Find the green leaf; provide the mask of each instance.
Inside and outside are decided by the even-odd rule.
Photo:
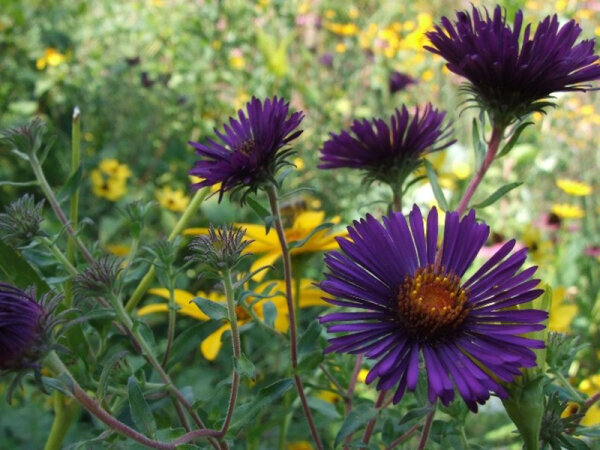
[[[497,158],[507,155],[513,148],[517,142],[521,134],[527,126],[534,124],[535,123],[531,121],[522,123],[514,129],[512,135],[507,143],[498,154]]]
[[[32,180],[32,181],[23,182],[7,181],[0,181],[0,186],[12,186],[21,187],[36,186],[40,183],[36,180]]]
[[[49,288],[47,284],[38,273],[20,253],[0,240],[0,278],[1,278],[21,288],[25,288],[34,284],[38,295],[48,292]]]
[[[510,191],[523,184],[523,182],[514,182],[503,186],[498,189],[485,200],[484,201],[472,206],[472,208],[479,209],[489,206],[494,203],[503,196]]]
[[[99,381],[97,390],[96,397],[99,403],[102,403],[106,390],[107,384],[108,386],[109,377],[114,368],[121,359],[125,357],[128,353],[125,349],[112,355],[102,364],[103,368]]]
[[[269,406],[281,398],[293,385],[293,380],[290,378],[286,378],[277,381],[270,385],[260,390],[250,405],[242,405],[237,411],[244,411],[240,418],[231,427],[238,429],[252,420],[255,420],[257,415],[264,407]]]
[[[348,436],[356,431],[372,419],[378,413],[372,408],[365,410],[364,409],[358,410],[356,409],[350,412],[350,413],[345,419],[335,438],[334,448],[338,446]]]
[[[250,379],[254,379],[256,371],[254,364],[248,359],[243,352],[238,360],[234,359],[234,366],[239,375],[248,377]]]
[[[169,369],[180,361],[191,352],[198,348],[202,341],[219,327],[221,323],[209,322],[202,322],[189,327],[186,327],[175,339],[172,346],[167,369]]]
[[[128,397],[131,415],[133,421],[139,430],[144,432],[147,435],[154,437],[156,430],[156,423],[148,404],[145,399],[135,377],[131,376],[128,381]]]
[[[311,353],[318,347],[318,343],[319,337],[321,333],[321,326],[317,320],[312,320],[308,328],[304,331],[299,340],[298,345],[298,356],[300,360],[302,357]]]
[[[274,219],[270,211],[265,208],[252,198],[247,196],[246,202],[260,218],[264,221],[266,228],[266,232],[268,233],[273,224]]]
[[[477,119],[473,118],[472,135],[472,143],[475,155],[475,171],[477,171],[481,165],[485,157],[486,151],[486,144],[481,136],[478,125]]]
[[[273,327],[278,314],[278,312],[274,304],[270,301],[266,301],[263,305],[263,313],[264,321],[268,326]]]
[[[445,197],[437,179],[437,175],[433,166],[428,160],[424,160],[425,165],[427,174],[435,197],[438,204],[443,211],[448,211],[448,205]]]
[[[327,222],[322,224],[321,224],[314,228],[307,236],[302,239],[298,241],[293,241],[289,243],[288,247],[290,250],[292,249],[301,247],[318,232],[332,227],[334,223]]]
[[[80,186],[82,178],[82,166],[79,166],[77,170],[68,178],[66,182],[62,187],[57,194],[57,198],[59,202],[63,202],[71,198]]]
[[[215,302],[206,298],[200,297],[195,297],[192,301],[198,308],[213,320],[220,320],[228,318],[228,313],[227,308],[224,304]]]

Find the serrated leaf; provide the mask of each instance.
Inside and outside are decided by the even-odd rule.
[[[128,381],[128,397],[131,415],[133,421],[139,430],[144,432],[147,435],[154,437],[156,430],[156,423],[149,406],[144,397],[135,377],[131,376]]]
[[[501,198],[502,196],[506,194],[510,191],[523,184],[523,182],[514,182],[503,186],[498,189],[486,199],[484,201],[472,206],[472,208],[479,209],[484,208],[491,205]]]
[[[83,170],[81,164],[77,170],[68,178],[66,182],[62,187],[57,194],[57,198],[59,202],[63,202],[71,198],[76,191],[79,187],[81,183]]]
[[[440,186],[438,180],[437,175],[433,166],[428,160],[423,160],[426,168],[427,175],[429,179],[434,195],[439,206],[443,211],[448,211],[448,205],[446,199]]]
[[[0,239],[0,277],[21,288],[25,288],[34,284],[38,295],[44,294],[49,291],[49,287],[37,272],[21,254],[5,243]]]
[[[256,371],[254,364],[248,359],[244,353],[241,353],[239,360],[234,358],[234,366],[239,375],[247,377],[251,379],[254,379]]]
[[[192,301],[198,308],[213,320],[220,320],[228,318],[228,313],[227,308],[224,304],[215,302],[206,298],[200,297],[195,297]]]
[[[318,232],[330,228],[335,224],[328,222],[321,224],[314,228],[307,236],[302,239],[298,241],[293,241],[289,243],[288,248],[291,249],[300,248]]]
[[[334,448],[338,446],[345,438],[356,431],[371,420],[378,413],[372,408],[365,410],[352,410],[345,419],[337,434],[335,439]]]
[[[118,362],[128,354],[127,350],[123,350],[114,354],[107,360],[103,362],[103,369],[99,381],[96,396],[98,402],[102,403],[105,394],[109,379],[111,373]]]
[[[514,130],[508,142],[507,143],[498,154],[497,158],[504,156],[510,152],[513,148],[517,142],[521,134],[527,126],[534,124],[532,121],[528,121],[521,124]]]

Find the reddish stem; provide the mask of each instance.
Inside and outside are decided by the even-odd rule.
[[[368,444],[371,438],[377,420],[377,416],[370,420],[365,429],[362,440],[363,444]],[[381,391],[376,401],[375,406],[376,409],[380,409],[384,402],[384,399],[387,391]]]

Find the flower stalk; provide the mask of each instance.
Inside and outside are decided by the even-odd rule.
[[[317,431],[308,403],[300,376],[296,372],[298,364],[297,335],[297,328],[295,312],[295,307],[292,286],[292,267],[290,254],[280,213],[279,203],[276,185],[270,184],[265,189],[269,199],[272,214],[274,218],[274,226],[276,230],[280,244],[282,253],[286,294],[286,300],[288,311],[290,326],[290,350],[293,375],[297,391],[300,398],[304,414],[308,423],[312,437],[319,450],[324,449]]]

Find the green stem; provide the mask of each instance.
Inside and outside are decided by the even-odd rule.
[[[80,111],[78,107],[75,107],[73,112],[72,121],[72,139],[71,144],[72,148],[71,173],[71,177],[75,174],[79,168],[80,164]],[[79,188],[77,188],[73,194],[70,201],[70,222],[75,232],[78,225]],[[67,240],[66,255],[70,263],[75,262],[75,252],[76,244],[73,238],[71,237]],[[67,308],[71,307],[73,298],[72,293],[72,280],[67,280],[65,284],[65,304]]]
[[[210,191],[208,187],[203,189],[198,190],[190,202],[188,206],[171,232],[167,239],[170,243],[175,239],[188,224],[191,219],[197,211],[204,200]],[[155,266],[152,265],[142,279],[127,302],[125,309],[128,313],[132,312],[137,306],[146,292],[148,290],[154,279],[156,272]]]
[[[294,373],[295,384],[310,431],[318,450],[322,450],[323,446],[315,425],[304,390],[301,378],[296,372],[298,364],[297,337],[297,330],[294,299],[292,289],[292,282],[293,278],[290,254],[281,217],[277,189],[275,185],[271,184],[265,189],[269,199],[272,214],[274,218],[274,224],[278,237],[282,253],[286,291],[286,300],[290,325],[290,347],[292,368]]]
[[[75,418],[79,410],[78,406],[74,401],[67,405],[67,398],[58,391],[54,391],[53,395],[54,405],[54,417],[53,424],[45,444],[44,450],[61,450],[61,445],[70,426]]]
[[[94,259],[92,255],[78,236],[77,236],[65,214],[62,210],[56,197],[45,176],[40,163],[35,154],[30,155],[30,163],[33,171],[45,196],[59,220],[84,256],[88,263],[93,263]]]
[[[65,268],[69,273],[70,275],[74,276],[78,274],[77,269],[72,265],[67,256],[65,256],[55,244],[51,240],[46,237],[41,237],[40,240],[44,245],[53,255]]]
[[[220,434],[224,437],[229,427],[235,407],[239,386],[239,376],[237,364],[241,356],[241,350],[240,337],[237,319],[236,308],[233,283],[232,282],[231,272],[228,268],[223,274],[223,278],[227,303],[229,323],[231,327],[234,364],[232,379],[232,387],[226,417],[220,430]]]
[[[169,284],[168,288],[169,292],[168,309],[168,328],[167,343],[163,358],[162,365],[164,367],[166,367],[174,338],[176,321],[177,305],[176,307],[174,292],[174,282],[171,270],[169,270],[168,273]]]

